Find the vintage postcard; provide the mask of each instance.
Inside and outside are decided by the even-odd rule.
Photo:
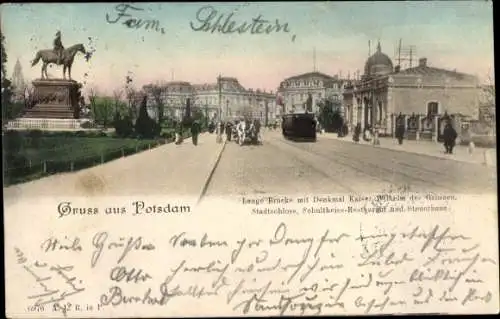
[[[386,314],[488,314],[500,312],[493,15],[492,1],[351,2],[109,3],[14,3],[1,5],[1,77],[4,197],[6,316],[14,318],[67,318],[355,315]]]

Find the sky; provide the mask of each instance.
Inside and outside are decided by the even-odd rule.
[[[87,62],[80,53],[75,58],[72,74],[74,79],[83,83],[86,89],[93,88],[105,94],[124,87],[126,75],[130,75],[137,89],[145,84],[171,80],[195,83],[214,83],[218,75],[236,77],[246,88],[275,90],[284,78],[315,70],[331,75],[340,74],[344,77],[364,68],[364,64],[369,55],[369,40],[372,54],[379,40],[382,50],[396,63],[396,49],[400,40],[403,48],[414,46],[413,58],[427,57],[428,65],[473,74],[485,81],[494,74],[493,22],[492,3],[487,1],[439,1],[399,2],[384,1],[376,2],[354,1],[350,2],[176,3],[129,3],[133,8],[117,3],[1,4],[0,11],[2,32],[5,37],[5,48],[8,56],[7,71],[10,77],[18,58],[22,66],[24,77],[29,81],[40,77],[41,63],[31,68],[31,62],[39,49],[52,49],[55,33],[60,29],[64,47],[81,43],[94,54]],[[286,32],[282,29],[268,34],[236,33],[229,34],[199,30],[205,21],[215,24],[219,15],[224,15],[222,22],[231,12],[235,27],[260,16],[274,25],[278,20],[280,25],[288,24]],[[158,30],[125,22],[133,18],[146,22],[158,20]],[[49,67],[49,76],[61,77],[62,67]]]

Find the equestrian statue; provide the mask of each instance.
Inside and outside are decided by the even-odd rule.
[[[41,79],[48,79],[47,72],[47,66],[51,63],[58,65],[63,65],[63,78],[66,79],[66,70],[68,70],[68,76],[71,81],[71,70],[75,55],[79,52],[86,54],[85,48],[83,44],[77,44],[70,47],[66,48],[62,45],[61,36],[61,32],[57,30],[56,37],[54,40],[54,50],[41,50],[37,52],[35,58],[32,63],[32,66],[35,66],[41,59],[43,63],[41,70]]]

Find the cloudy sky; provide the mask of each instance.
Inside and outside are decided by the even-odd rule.
[[[340,73],[344,76],[362,69],[369,52],[368,44],[370,40],[372,54],[379,39],[383,51],[395,60],[397,44],[401,38],[403,47],[414,45],[416,57],[428,57],[428,65],[475,74],[485,81],[493,72],[493,22],[492,3],[486,1],[354,2],[203,3],[143,3],[131,4],[139,10],[128,8],[123,12],[129,17],[118,17],[119,4],[29,4],[1,6],[1,27],[6,39],[5,44],[8,57],[7,71],[10,77],[17,58],[21,62],[25,78],[31,80],[40,76],[40,65],[30,67],[37,50],[51,48],[56,31],[61,30],[64,47],[79,43],[96,52],[87,63],[81,55],[76,57],[73,70],[73,78],[105,92],[124,86],[125,77],[130,71],[137,86],[157,81],[188,81],[194,83],[215,82],[218,75],[237,77],[246,88],[274,90],[284,78],[314,70],[313,52],[316,47],[316,66],[319,71],[332,75]],[[217,32],[193,31],[203,25],[202,20],[212,15],[211,24],[215,24],[219,15],[224,15],[223,22],[229,13],[233,13],[232,20],[237,26],[261,15],[261,19],[280,24],[288,23],[288,32],[281,31],[268,34],[224,34]],[[124,22],[133,17],[145,21],[157,20],[164,32],[126,26]],[[63,70],[52,66],[48,73],[58,77]]]

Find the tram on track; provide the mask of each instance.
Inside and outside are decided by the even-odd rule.
[[[284,138],[292,140],[299,140],[316,141],[316,131],[317,121],[315,117],[314,113],[303,112],[297,113],[292,113],[283,115],[282,120],[282,133]]]

